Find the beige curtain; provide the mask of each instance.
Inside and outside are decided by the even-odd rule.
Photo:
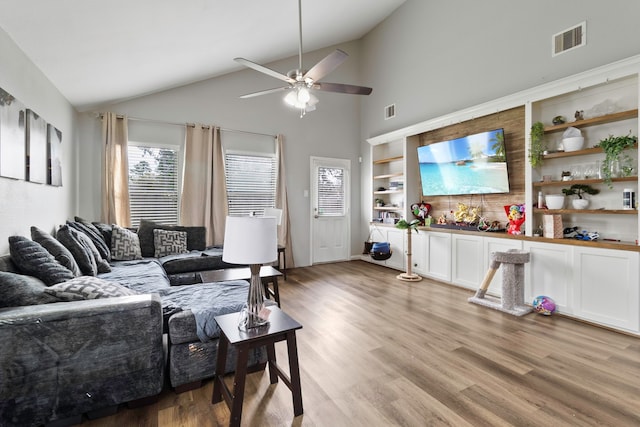
[[[219,127],[198,125],[186,127],[185,154],[180,212],[180,224],[186,226],[206,226],[206,245],[222,245],[224,238],[224,233],[227,211],[227,201],[224,170],[224,166]]]
[[[131,226],[128,178],[128,130],[126,117],[119,117],[114,113],[104,113],[102,119],[102,141],[104,149],[102,167],[102,204],[101,221],[108,224],[117,224],[124,227]]]
[[[283,136],[280,134],[277,135],[277,155],[279,163],[278,168],[278,175],[276,193],[276,208],[282,209],[282,215],[281,224],[278,228],[278,243],[286,247],[285,255],[287,268],[291,268],[295,267],[293,254],[293,250],[291,241],[290,228],[286,187],[286,179],[284,155],[283,144]]]

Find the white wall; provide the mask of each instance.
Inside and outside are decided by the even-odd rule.
[[[640,15],[640,2],[632,0],[584,0],[579,2],[548,0],[529,1],[495,0],[481,2],[473,0],[438,1],[408,0],[362,40],[362,82],[375,89],[363,105],[362,138],[368,138],[488,101],[640,53],[637,32],[637,20]],[[554,57],[550,53],[552,35],[578,24],[587,21],[587,45]],[[396,118],[383,121],[383,108],[392,103],[396,103]]]
[[[277,93],[249,99],[238,99],[239,95],[280,86],[283,82],[251,70],[243,70],[235,73],[116,104],[101,107],[99,111],[111,111],[136,117],[182,123],[186,122],[212,124],[226,128],[270,134],[283,133],[287,179],[287,186],[292,228],[293,252],[297,266],[310,265],[309,231],[310,225],[310,199],[304,197],[304,190],[310,190],[309,157],[314,156],[350,159],[352,164],[352,229],[358,230],[360,217],[360,172],[358,160],[360,148],[360,97],[333,93],[316,93],[320,100],[317,110],[300,119],[297,112],[284,105],[282,99],[285,93]],[[84,143],[80,155],[80,175],[85,176],[100,168],[99,126],[93,114],[83,114],[81,134]],[[349,54],[350,58],[328,77],[327,81],[358,84],[359,43],[353,42],[338,46]],[[88,218],[99,218],[99,180],[91,179],[81,181],[80,199],[92,199],[92,203],[81,206],[80,214]],[[309,53],[303,56],[305,66],[310,67],[335,49],[331,48]],[[282,72],[296,68],[297,57],[269,64],[269,67]],[[362,247],[358,232],[352,234],[355,253]]]
[[[34,225],[49,232],[76,214],[76,166],[76,152],[78,143],[76,137],[76,112],[61,94],[15,44],[4,31],[0,28],[0,86],[62,132],[62,187],[55,187],[0,177],[0,254],[7,254],[9,250],[7,238],[12,235],[30,236],[30,226]]]

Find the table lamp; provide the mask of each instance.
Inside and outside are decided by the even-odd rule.
[[[277,258],[277,229],[275,217],[236,216],[228,216],[226,220],[225,234],[223,248],[223,261],[234,264],[244,264],[249,265],[251,275],[248,296],[246,306],[242,311],[238,327],[242,330],[250,329],[268,324],[269,310],[264,307],[265,297],[264,287],[260,277],[261,264],[275,262]]]

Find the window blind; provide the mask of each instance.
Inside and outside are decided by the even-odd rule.
[[[345,215],[345,196],[344,173],[344,169],[332,167],[318,167],[317,195],[318,199],[317,203],[318,209],[319,216],[341,216]]]
[[[132,227],[139,226],[141,218],[167,224],[178,224],[178,150],[164,147],[157,147],[143,146],[128,144],[130,210]]]
[[[262,214],[265,208],[275,206],[277,175],[277,160],[275,156],[270,156],[236,153],[225,153],[225,173],[228,202],[228,215],[233,216],[244,216],[253,213]]]

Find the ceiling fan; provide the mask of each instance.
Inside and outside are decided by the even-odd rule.
[[[300,117],[304,116],[306,112],[313,111],[318,100],[309,90],[314,90],[361,95],[368,95],[372,92],[372,88],[346,84],[322,82],[319,81],[335,69],[348,58],[348,54],[338,48],[317,63],[310,70],[304,70],[302,63],[302,23],[301,0],[298,0],[299,30],[299,55],[298,68],[290,71],[286,75],[256,63],[240,57],[233,59],[238,63],[270,76],[288,83],[288,86],[281,87],[255,92],[240,96],[240,98],[249,98],[281,91],[289,91],[284,99],[287,104],[300,110]]]

